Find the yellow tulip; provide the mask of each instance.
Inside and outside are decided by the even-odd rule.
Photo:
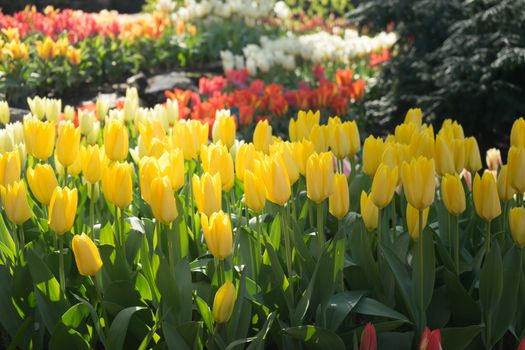
[[[225,146],[214,144],[207,145],[203,145],[201,149],[201,159],[204,172],[208,172],[212,175],[219,173],[221,178],[222,190],[226,192],[230,191],[233,186],[235,177],[233,159],[227,148]]]
[[[266,161],[256,162],[256,173],[265,179],[266,189],[266,197],[269,201],[282,206],[287,202],[291,195],[291,187],[288,174],[282,157],[276,155],[271,157]]]
[[[15,150],[10,152],[0,153],[0,185],[4,186],[4,187],[16,181],[20,180],[21,167],[19,151]]]
[[[290,141],[294,142],[297,141],[301,141],[306,138],[309,138],[312,129],[315,125],[319,125],[320,115],[320,111],[316,111],[315,113],[311,111],[306,112],[304,111],[299,111],[298,114],[297,120],[291,119],[289,125],[289,131]]]
[[[147,154],[158,159],[159,158],[166,152],[169,152],[170,148],[169,142],[167,136],[162,139],[154,138],[151,142],[151,144],[149,150]]]
[[[155,219],[164,224],[169,224],[177,218],[178,214],[176,200],[173,193],[172,186],[168,177],[166,176],[154,178],[150,186],[150,203]]]
[[[205,240],[209,250],[214,257],[220,260],[222,260],[230,256],[233,250],[232,231],[230,217],[221,210],[208,216],[204,213],[201,214],[201,222]]]
[[[410,237],[415,240],[419,239],[421,233],[419,227],[419,210],[411,206],[410,203],[407,203],[406,214],[407,226]],[[421,229],[423,230],[427,224],[429,209],[428,207],[423,210],[422,217],[422,222]]]
[[[208,173],[204,173],[201,177],[194,175],[192,181],[193,191],[196,204],[199,212],[209,216],[218,211],[221,210],[222,201],[221,192],[221,180],[219,172],[213,175]]]
[[[470,137],[465,140],[466,155],[465,168],[473,174],[482,168],[480,153],[477,141],[474,137]]]
[[[468,140],[458,139],[454,139],[451,145],[452,150],[454,155],[454,160],[455,172],[461,173],[466,166],[468,166],[467,162],[470,160],[466,158],[467,154],[467,150]],[[479,157],[479,150],[478,155]],[[481,162],[480,165],[481,168]],[[476,146],[477,148],[477,143]]]
[[[5,101],[0,101],[0,124],[3,124],[4,126],[8,124],[10,119],[10,111],[8,103]],[[1,42],[0,45],[1,47]]]
[[[415,123],[409,122],[411,123],[406,123],[398,125],[395,127],[395,131],[394,133],[395,137],[395,141],[402,144],[409,144],[414,134],[419,132],[419,128]]]
[[[47,121],[43,122],[35,118],[25,118],[23,123],[25,144],[27,152],[39,160],[47,160],[53,153],[55,142],[55,123]]]
[[[140,160],[139,167],[139,178],[141,194],[142,199],[147,203],[151,203],[150,196],[151,190],[150,190],[153,179],[161,175],[160,168],[158,162],[155,158],[151,157],[144,157]]]
[[[280,155],[282,158],[286,167],[287,172],[289,177],[290,183],[292,185],[298,180],[300,175],[299,170],[297,164],[294,160],[291,149],[292,147],[290,143],[281,141],[282,142],[276,142],[270,146],[270,155]]]
[[[458,215],[462,213],[466,208],[466,202],[464,189],[460,177],[456,174],[453,175],[447,174],[442,178],[441,189],[441,193],[444,204],[448,211],[453,215]]]
[[[98,249],[90,238],[84,232],[80,235],[75,235],[72,240],[72,249],[74,254],[76,265],[80,275],[85,276],[93,276],[99,271],[103,264],[101,259],[100,254]]]
[[[56,187],[52,195],[49,206],[48,223],[50,228],[58,235],[62,235],[71,230],[75,219],[78,200],[78,194],[77,189],[70,189],[66,187]]]
[[[334,154],[338,159],[342,159],[348,156],[352,156],[356,154],[360,149],[360,141],[359,132],[355,121],[340,123],[335,123],[330,127],[329,144],[331,149]]]
[[[435,173],[434,160],[422,156],[413,160],[410,163],[404,162],[401,169],[401,175],[405,196],[410,204],[417,209],[424,209],[430,206],[434,200],[435,184]]]
[[[381,137],[374,138],[371,134],[364,142],[363,151],[363,161],[362,159],[363,172],[369,176],[373,177],[377,170],[379,166],[384,149],[384,143]]]
[[[452,121],[451,119],[445,119],[443,123],[439,132],[440,135],[444,136],[447,140],[460,139],[464,139],[464,134],[462,126],[456,121]]]
[[[436,170],[439,175],[443,176],[446,174],[452,174],[455,172],[454,155],[453,150],[450,149],[449,145],[446,140],[442,135],[437,135],[435,145],[435,160]]]
[[[393,168],[385,164],[380,164],[378,169],[376,173],[373,178],[370,196],[370,198],[375,205],[376,206],[381,209],[387,206],[391,201],[393,197],[398,181],[398,166],[393,167]]]
[[[503,165],[497,177],[497,183],[499,198],[503,201],[507,201],[513,198],[517,191],[511,186],[510,179],[508,175],[508,165]]]
[[[362,191],[360,199],[360,212],[366,228],[369,230],[375,230],[378,226],[378,213],[379,211],[371,199],[371,196],[367,195],[365,191]]]
[[[342,219],[347,213],[349,209],[349,192],[348,183],[345,175],[339,173],[334,175],[334,188],[332,193],[329,198],[329,211],[332,215],[338,219]]]
[[[115,161],[122,161],[126,159],[128,152],[129,147],[128,132],[127,128],[122,121],[114,117],[106,120],[106,122],[103,131],[104,147],[106,155],[110,160]]]
[[[108,167],[102,177],[102,190],[107,200],[111,203],[122,209],[130,205],[133,199],[132,176],[132,165],[126,162],[120,163],[116,162]]]
[[[328,151],[329,141],[329,129],[327,125],[314,125],[311,130],[309,137],[309,139],[314,145],[315,152],[320,153]]]
[[[218,289],[216,293],[214,298],[213,309],[213,316],[216,323],[226,323],[230,318],[234,308],[236,298],[235,293],[236,293],[234,285],[231,282],[227,281]]]
[[[56,145],[56,155],[58,160],[64,167],[68,167],[74,163],[77,157],[79,152],[80,142],[80,129],[75,128],[74,124],[70,122],[66,122],[60,129]]]
[[[525,208],[521,207],[515,207],[510,210],[509,215],[509,224],[511,233],[514,240],[517,246],[521,248],[525,247]]]
[[[298,167],[299,173],[304,176],[306,175],[306,166],[308,158],[314,153],[314,146],[312,142],[304,138],[301,142],[295,142],[292,148],[292,156],[294,160]]]
[[[164,152],[158,160],[161,175],[168,177],[170,181],[173,191],[177,191],[183,187],[184,183],[184,156],[182,150],[178,149],[172,149],[172,150]]]
[[[33,168],[28,168],[26,176],[31,191],[37,200],[41,203],[47,206],[49,205],[52,195],[55,189],[58,185],[57,179],[53,169],[49,164],[38,164]]]
[[[512,127],[510,136],[511,146],[520,147],[525,147],[525,121],[523,117],[518,118],[520,119],[515,120]]]
[[[269,151],[269,146],[273,143],[272,132],[272,128],[269,124],[267,120],[259,121],[257,124],[253,134],[253,143],[256,150],[267,154]]]
[[[82,147],[80,150],[80,159],[83,176],[88,183],[94,184],[101,180],[103,172],[104,167],[106,166],[105,161],[105,157],[104,152],[100,149],[98,145],[89,145],[86,147]]]
[[[332,154],[328,151],[323,153],[313,153],[307,161],[306,170],[306,180],[307,194],[308,198],[316,203],[320,203],[330,196],[332,194],[334,187],[334,174]]]
[[[416,158],[422,156],[429,158],[433,158],[435,150],[434,135],[432,127],[427,127],[418,132],[414,133],[409,144],[411,157]]]
[[[151,155],[152,151],[151,149],[154,139],[162,140],[166,136],[162,124],[160,120],[146,119],[147,120],[137,122],[137,128],[139,132],[140,136],[145,148],[148,155]]]
[[[507,160],[508,158],[508,173],[509,179],[511,184],[517,192],[521,193],[525,192],[525,148],[521,147],[512,146],[509,150]]]
[[[475,209],[479,217],[486,221],[490,221],[501,214],[501,207],[497,189],[497,185],[493,175],[486,171],[481,178],[476,172],[473,184],[473,198]]]
[[[17,225],[21,225],[32,217],[32,213],[28,203],[26,189],[23,180],[19,181],[16,181],[6,186],[0,186],[0,192],[3,206],[10,221]]]
[[[409,124],[407,123],[412,123],[419,127],[421,126],[422,122],[422,110],[419,108],[411,108],[406,112],[404,123]]]
[[[257,213],[264,209],[266,200],[265,185],[263,178],[257,175],[253,172],[247,169],[244,174],[244,193],[246,205],[252,210]]]
[[[254,145],[251,143],[243,143],[237,151],[235,162],[235,170],[237,178],[241,181],[244,181],[245,175],[245,171],[248,170],[254,171],[254,163],[256,159],[260,159],[258,153],[255,149]]]
[[[230,115],[229,109],[228,111],[217,111],[212,130],[212,138],[215,143],[220,140],[228,149],[234,144],[236,135],[236,125],[234,117]]]

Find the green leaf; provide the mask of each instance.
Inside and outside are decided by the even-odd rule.
[[[107,341],[107,348],[110,350],[119,350],[123,348],[124,342],[126,338],[127,330],[132,316],[138,311],[147,308],[143,307],[134,306],[126,308],[119,312],[115,318],[112,322],[109,331]]]
[[[283,329],[283,332],[293,338],[301,341],[306,345],[308,349],[317,349],[321,350],[330,349],[345,349],[345,344],[337,334],[329,330],[311,325],[304,326],[292,327]]]
[[[443,278],[447,288],[448,298],[447,298],[450,303],[450,308],[454,318],[458,322],[465,324],[475,324],[480,322],[481,318],[480,310],[478,305],[463,286],[456,275],[445,268],[443,270]]]
[[[196,304],[200,314],[209,332],[212,333],[213,331],[213,316],[210,308],[208,304],[201,298],[197,295],[195,297]]]
[[[34,320],[32,316],[28,316],[24,321],[14,335],[11,340],[11,342],[9,345],[8,350],[16,350],[18,345],[23,341],[23,338],[27,336],[26,332],[27,332],[31,325],[33,324]],[[27,347],[23,345],[19,347],[22,348]]]
[[[468,347],[474,338],[479,334],[482,329],[482,325],[472,325],[474,326],[462,327],[448,328],[444,328],[441,330],[442,342],[442,348],[449,350],[462,350]]]
[[[251,343],[248,347],[247,350],[263,350],[264,348],[264,342],[268,333],[271,328],[274,321],[277,316],[277,314],[274,310],[274,312],[270,313],[267,318],[263,326],[259,332],[256,335]]]
[[[90,349],[88,342],[84,339],[80,333],[71,327],[66,326],[61,322],[59,322],[52,333],[48,345],[50,349]]]
[[[4,255],[12,261],[14,261],[15,251],[15,245],[11,235],[8,230],[3,219],[3,215],[0,215],[0,250],[2,253]]]
[[[9,268],[5,265],[0,265],[0,322],[3,328],[13,337],[17,332],[22,323],[22,319],[12,302],[12,297],[14,293],[13,288],[13,277],[9,272]]]
[[[325,316],[325,322],[324,327],[333,331],[337,331],[337,330],[347,316],[355,307],[359,303],[361,299],[367,293],[364,291],[345,291],[340,293],[332,295],[324,312]]]
[[[401,320],[405,322],[410,323],[406,316],[396,311],[372,298],[364,297],[358,303],[355,307],[353,311],[361,314],[373,316],[385,317],[398,320]]]
[[[496,242],[486,256],[480,275],[479,289],[480,299],[484,315],[491,315],[497,306],[498,308],[503,286],[503,265],[499,246]]]
[[[89,314],[89,310],[87,306],[82,303],[79,303],[74,305],[70,308],[62,315],[61,320],[64,325],[71,328],[78,328],[85,319]]]
[[[226,329],[229,341],[230,340],[247,337],[246,336],[248,332],[251,319],[251,303],[245,298],[246,292],[246,271],[243,271],[241,276],[237,293],[237,298],[235,302],[234,308],[230,319],[226,325]]]
[[[412,277],[414,286],[417,286],[417,290],[412,290],[414,291],[418,307],[420,309],[426,310],[432,298],[435,278],[435,258],[432,229],[426,227],[415,245],[415,249],[412,264]],[[424,320],[419,320],[419,322],[424,322]],[[422,248],[422,256],[420,255],[421,250]]]
[[[414,336],[414,332],[381,332],[383,333],[378,333],[377,338],[377,349],[411,349]]]
[[[98,336],[105,347],[106,345],[106,340],[100,323],[100,319],[96,311],[92,305],[87,301],[81,297],[73,293],[72,294],[73,296],[88,308],[91,316],[91,318]],[[106,324],[110,320],[105,320]]]
[[[60,289],[60,285],[46,265],[34,251],[33,249],[27,249],[26,254],[28,263],[32,278],[38,309],[43,319],[45,325],[49,332],[52,333],[64,312],[69,308],[69,304]]]

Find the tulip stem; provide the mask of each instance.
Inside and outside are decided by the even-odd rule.
[[[66,167],[64,167],[64,187],[67,187],[68,181],[68,168]]]
[[[290,239],[288,231],[286,215],[286,207],[282,205],[281,210],[281,226],[282,230],[281,234],[284,236],[285,246],[285,252],[288,275],[289,279],[290,278],[292,274],[292,261],[291,250]]]
[[[197,254],[199,257],[201,253],[200,236],[200,232],[195,232],[195,228],[194,205],[194,200],[192,180],[193,176],[193,170],[192,163],[191,159],[188,163],[188,175],[189,179],[188,184],[189,185],[188,202],[187,207],[190,218],[191,231],[196,243]]]
[[[65,282],[64,263],[63,251],[64,241],[64,235],[60,235],[59,238],[59,281],[61,290],[65,295]]]
[[[453,223],[454,235],[454,259],[455,263],[456,273],[459,277],[459,258],[460,254],[459,237],[459,228],[458,217],[453,215],[452,219]]]
[[[485,241],[486,239],[485,245],[486,243],[485,253],[488,254],[490,250],[491,246],[491,221],[487,221],[486,230],[486,236]]]
[[[419,300],[421,304],[419,306],[420,318],[421,325],[420,329],[422,332],[426,325],[426,320],[425,309],[423,305],[424,293],[424,268],[423,259],[424,255],[423,228],[423,210],[419,208],[418,213],[419,243],[419,258],[420,270],[421,276],[420,275],[419,295]]]
[[[224,260],[222,259],[214,258],[215,266],[216,269],[218,286],[222,286],[225,282],[225,281]]]
[[[24,250],[25,244],[25,237],[24,232],[23,225],[18,225],[19,237],[20,241],[19,242],[20,245],[19,248],[21,252]]]
[[[170,271],[172,272],[173,276],[175,275],[174,271],[175,263],[174,258],[173,243],[173,239],[172,235],[169,231],[169,225],[158,224],[162,227],[163,227],[167,238],[168,250],[168,262],[170,266]]]
[[[320,257],[322,253],[322,249],[325,241],[324,229],[323,208],[323,204],[322,202],[318,204],[317,205],[317,219],[318,233],[317,238],[318,236],[319,253]]]
[[[257,237],[258,238],[257,249],[257,259],[259,267],[263,263],[261,262],[262,256],[262,237],[263,233],[262,232],[262,228],[258,214],[256,214]]]
[[[382,208],[378,208],[378,216],[377,235],[377,258],[378,262],[381,260],[382,256],[382,214],[383,210]]]
[[[102,290],[99,279],[101,275],[97,274],[96,275],[91,277],[94,283],[102,314],[102,317],[104,321],[104,328],[105,332],[104,332],[106,336],[109,329],[108,324],[109,320],[107,316],[106,309],[103,302],[103,299],[102,294],[103,296]]]
[[[396,208],[396,198],[395,193],[394,196],[392,198],[392,223],[393,227],[392,234],[392,243],[395,242],[396,236],[397,217]]]
[[[90,192],[91,196],[90,201],[90,209],[89,207],[90,213],[90,219],[91,233],[91,237],[89,237],[93,240],[95,240],[94,227],[94,202],[95,184],[90,184]]]

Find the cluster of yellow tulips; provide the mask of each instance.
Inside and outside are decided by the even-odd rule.
[[[360,220],[375,242],[377,261],[392,260],[389,250],[406,232],[417,245],[412,264],[421,264],[420,275],[413,278],[418,315],[413,318],[421,332],[426,325],[426,310],[430,301],[423,276],[426,267],[425,228],[431,226],[448,243],[456,274],[462,273],[459,220],[471,201],[478,216],[486,222],[485,255],[491,250],[491,222],[502,213],[501,200],[512,237],[520,248],[525,245],[525,210],[522,205],[525,188],[525,119],[517,120],[512,129],[508,163],[500,168],[501,160],[493,151],[488,156],[490,169],[479,175],[482,163],[476,138],[464,136],[461,126],[456,121],[446,120],[435,136],[433,126],[422,123],[422,112],[418,109],[409,110],[404,121],[386,139],[370,136],[364,141],[362,152],[359,132],[355,122],[332,117],[322,126],[319,112],[299,112],[298,117],[289,122],[289,141],[274,137],[269,121],[260,121],[254,130],[252,143],[236,140],[236,119],[227,111],[219,111],[210,132],[209,125],[194,120],[179,120],[174,106],[158,106],[135,117],[101,106],[99,111],[100,121],[86,115],[77,127],[67,116],[60,122],[61,104],[49,102],[34,115],[27,115],[22,122],[8,124],[1,136],[0,173],[1,197],[5,215],[9,220],[18,260],[35,245],[26,241],[27,228],[32,227],[46,235],[51,231],[59,257],[59,282],[62,293],[73,287],[70,271],[65,271],[64,259],[71,247],[79,275],[95,276],[106,262],[99,253],[99,246],[112,244],[134,270],[143,271],[155,300],[158,289],[151,266],[160,266],[150,252],[156,251],[173,273],[181,260],[196,261],[211,254],[214,264],[207,277],[216,286],[212,316],[218,325],[229,321],[236,303],[235,280],[239,278],[238,270],[248,269],[253,282],[260,283],[265,264],[276,268],[275,251],[282,255],[291,289],[291,310],[301,283],[293,282],[311,250],[315,260],[321,261],[325,253],[334,251],[334,283],[343,286],[347,237],[354,234],[344,228]],[[153,223],[154,238],[129,257],[131,216]],[[431,223],[429,212],[437,201],[448,211],[448,229]],[[243,244],[255,245],[249,258],[243,255]],[[243,229],[253,233],[253,240],[243,240]],[[312,234],[303,234],[309,219]],[[94,277],[100,298],[105,294]],[[42,239],[31,233],[32,240]]]

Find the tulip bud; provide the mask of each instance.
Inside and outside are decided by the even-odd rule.
[[[103,172],[103,167],[106,167],[105,161],[105,157],[103,152],[98,145],[83,147],[80,150],[80,159],[82,171],[84,177],[89,184],[94,184],[101,180]]]
[[[100,132],[100,123],[101,122],[97,121],[93,123],[93,127],[89,133],[90,134],[86,135],[86,140],[87,144],[92,145],[96,144],[98,141],[99,136]]]
[[[420,127],[422,123],[422,110],[419,108],[411,108],[406,112],[404,123],[413,123],[417,126]]]
[[[505,201],[511,200],[516,193],[516,190],[511,186],[510,179],[508,175],[508,165],[503,165],[497,177],[497,182],[498,192],[500,200]]]
[[[173,125],[179,118],[179,108],[178,101],[169,99],[166,100],[166,106],[165,104],[166,110],[167,118],[170,125]]]
[[[501,214],[501,209],[500,200],[499,200],[496,182],[493,175],[486,171],[480,179],[480,175],[476,173],[473,184],[473,198],[475,209],[479,217],[486,221],[490,221]]]
[[[106,120],[103,132],[104,146],[105,151],[106,155],[110,160],[115,161],[122,161],[126,159],[128,153],[129,143],[128,136],[128,132],[126,127],[123,122],[115,118],[110,118]]]
[[[466,167],[468,159],[466,159],[467,154],[467,150],[466,148],[467,144],[466,140],[460,139],[454,139],[451,143],[451,147],[453,152],[455,172],[459,173]]]
[[[80,235],[75,235],[72,240],[72,248],[74,255],[77,268],[81,276],[93,276],[99,271],[103,264],[101,259],[100,254],[98,249],[90,238],[84,232]]]
[[[517,246],[521,248],[525,247],[525,208],[521,207],[515,207],[510,210],[509,215],[509,225],[512,236]]]
[[[273,203],[283,206],[287,202],[291,195],[291,188],[288,174],[284,162],[280,156],[275,155],[270,157],[266,160],[261,162],[257,161],[255,167],[256,173],[265,179],[266,189],[266,198]]]
[[[57,122],[62,108],[62,101],[59,99],[45,99],[45,111],[46,119],[53,122]]]
[[[508,175],[511,183],[514,188],[517,192],[521,193],[525,192],[525,148],[521,147],[512,146],[509,150],[508,155]]]
[[[52,122],[42,122],[34,118],[24,118],[24,123],[23,123],[25,143],[27,152],[39,160],[47,160],[53,153],[55,142],[55,124]]]
[[[420,158],[414,159],[409,163],[403,163],[401,170],[401,175],[405,196],[410,204],[417,209],[423,209],[429,207],[434,200],[435,186],[435,173],[434,160],[421,156]]]
[[[384,149],[384,145],[383,140],[379,137],[375,138],[371,135],[364,141],[363,152],[363,156],[362,164],[363,168],[362,171],[369,176],[373,177],[377,170],[379,166]]]
[[[329,141],[329,129],[327,125],[314,125],[311,130],[310,134],[309,139],[314,145],[315,152],[320,153],[328,151]]]
[[[296,163],[293,158],[291,148],[291,143],[287,142],[279,141],[281,142],[276,142],[270,146],[270,155],[279,155],[283,159],[289,178],[291,186],[298,180],[300,175],[298,167]]]
[[[234,286],[231,282],[227,281],[218,289],[216,293],[214,298],[213,309],[213,313],[214,319],[216,323],[226,323],[230,318],[234,308],[236,296],[235,295],[236,291]]]
[[[250,170],[246,170],[244,174],[244,193],[246,205],[252,210],[257,213],[261,211],[265,208],[266,195],[265,191],[266,191],[264,182],[262,178]]]
[[[450,149],[449,145],[446,140],[442,135],[437,135],[435,145],[435,158],[436,170],[439,175],[442,176],[446,174],[453,174],[455,171],[454,157],[453,150]]]
[[[393,197],[398,181],[398,166],[393,167],[393,168],[385,164],[380,164],[374,177],[372,183],[370,197],[372,201],[377,207],[382,209],[388,205],[391,201]]]
[[[64,119],[67,121],[73,121],[75,117],[75,108],[69,105],[66,105],[64,108]]]
[[[410,203],[407,203],[406,214],[407,226],[410,237],[415,240],[419,239],[421,233],[419,227],[419,210],[411,206]],[[421,230],[423,230],[427,223],[429,208],[423,209]]]
[[[448,211],[453,215],[458,215],[462,213],[466,208],[465,192],[462,184],[461,180],[457,174],[452,175],[447,174],[442,178],[441,189],[441,193],[444,204]]]
[[[154,178],[150,186],[150,204],[154,215],[157,220],[162,223],[168,225],[177,218],[178,214],[176,200],[173,194],[170,181],[168,177],[164,176]]]
[[[4,187],[16,181],[20,180],[21,170],[21,164],[18,149],[10,152],[0,153],[0,185],[4,186]]]
[[[220,260],[222,260],[228,257],[232,254],[233,250],[232,231],[230,217],[221,210],[208,216],[204,213],[201,214],[201,222],[205,240],[209,250],[214,257]]]
[[[360,345],[359,350],[377,350],[377,340],[376,331],[374,326],[372,323],[368,322],[364,328],[364,329],[361,335],[361,341]]]
[[[80,130],[76,128],[72,122],[67,122],[61,129],[57,140],[56,149],[56,154],[59,161],[64,167],[68,167],[74,163],[77,157],[79,152],[80,142]]]
[[[434,158],[435,148],[433,128],[429,127],[425,127],[419,132],[414,133],[412,137],[409,145],[410,149],[410,154],[412,158],[416,158],[422,156],[430,159]]]
[[[15,147],[14,140],[6,129],[2,129],[1,131],[0,129],[0,153],[3,153],[13,151]]]
[[[269,151],[269,147],[272,142],[272,128],[269,124],[267,120],[263,120],[258,122],[254,131],[253,138],[253,144],[256,150],[267,154]]]
[[[304,176],[306,175],[306,166],[308,158],[314,153],[314,146],[311,141],[307,140],[308,139],[303,139],[302,141],[294,143],[295,146],[292,149],[292,156],[298,168],[300,174]]]
[[[421,337],[420,344],[418,350],[440,350],[442,349],[441,344],[441,336],[440,331],[441,330],[437,329],[430,331],[428,327],[426,327]]]
[[[470,137],[465,139],[466,151],[466,156],[465,167],[469,172],[474,173],[478,171],[478,170],[482,168],[480,153],[477,141],[474,137]]]
[[[332,215],[338,219],[342,219],[347,213],[349,209],[349,192],[348,183],[345,175],[338,173],[334,175],[334,188],[332,193],[329,198],[329,211]]]
[[[158,162],[155,158],[151,157],[143,157],[139,163],[139,178],[141,194],[142,199],[147,203],[151,203],[150,191],[150,187],[153,179],[161,175],[160,168]]]
[[[32,99],[28,97],[27,102],[32,114],[36,116],[38,120],[42,120],[44,118],[45,112],[45,100],[37,96]]]
[[[208,145],[210,146],[203,145],[201,149],[201,154],[202,164],[204,172],[208,172],[212,175],[219,173],[221,177],[222,189],[226,192],[230,191],[234,183],[234,166],[232,157],[227,148],[224,146],[213,144]]]
[[[27,181],[32,192],[36,199],[41,203],[47,206],[49,205],[52,195],[55,189],[58,185],[57,179],[53,169],[49,164],[38,164],[33,168],[27,169]]]
[[[330,196],[332,194],[334,186],[334,173],[332,155],[329,151],[322,153],[313,153],[308,159],[306,167],[306,174],[307,194],[308,198],[316,203],[320,203]]]
[[[89,135],[92,131],[95,121],[96,123],[96,118],[94,112],[86,109],[82,110],[79,110],[78,113],[79,128],[82,135]]]
[[[444,136],[447,140],[460,139],[464,139],[464,134],[462,126],[456,121],[452,121],[451,119],[445,119],[443,123],[439,132],[439,134]]]
[[[161,175],[168,177],[170,181],[173,191],[177,191],[184,186],[184,158],[182,150],[178,149],[174,149],[169,152],[164,152],[158,160]]]
[[[230,110],[217,110],[216,112],[215,119],[212,130],[212,137],[214,144],[220,140],[229,150],[233,144],[235,140],[236,134],[236,125],[234,117],[230,115]]]
[[[102,189],[105,196],[108,201],[122,209],[130,205],[133,199],[132,178],[131,173],[132,169],[130,164],[126,162],[120,163],[117,162],[107,167],[102,177]]]
[[[237,178],[241,181],[244,181],[245,175],[245,171],[248,170],[254,171],[254,163],[257,158],[259,158],[254,146],[251,142],[250,144],[244,143],[238,149],[235,161],[235,170]]]
[[[320,111],[316,111],[315,113],[311,111],[306,112],[304,111],[299,111],[298,114],[297,120],[291,119],[289,125],[289,131],[290,141],[294,142],[297,141],[301,141],[306,138],[309,138],[312,129],[315,125],[319,125]]]
[[[362,191],[360,199],[360,212],[363,220],[367,229],[371,231],[377,228],[378,224],[378,209],[372,201],[370,196],[367,195],[365,191]]]
[[[10,120],[10,111],[8,103],[5,101],[0,101],[0,124],[3,124],[4,126],[8,124]]]
[[[96,104],[96,112],[99,120],[103,120],[106,116],[109,110],[109,102],[105,99],[99,96],[97,99]]]
[[[56,187],[51,197],[49,206],[48,223],[50,228],[58,235],[62,235],[71,230],[75,219],[77,207],[78,197],[77,189],[70,189],[66,187]]]
[[[409,122],[411,123],[404,123],[396,126],[395,129],[394,136],[395,134],[395,141],[402,144],[410,144],[410,142],[412,138],[415,133],[419,133],[419,127],[414,123]]]
[[[512,127],[510,136],[511,146],[520,147],[525,147],[525,121],[523,117],[518,118],[520,119],[515,120]]]
[[[359,132],[355,121],[333,124],[330,128],[330,135],[329,144],[331,149],[334,154],[338,159],[342,159],[348,156],[352,156],[356,154],[360,149],[360,141]]]
[[[17,225],[21,225],[32,217],[32,213],[28,203],[26,189],[23,180],[19,181],[15,181],[5,186],[0,186],[0,192],[3,206],[10,221]]]
[[[525,350],[525,338],[523,339],[521,339],[518,346],[517,350]]]
[[[200,177],[194,175],[192,179],[193,192],[198,211],[209,216],[221,209],[222,201],[221,192],[221,180],[219,172],[212,176],[210,173],[205,173]]]
[[[500,150],[496,148],[492,148],[486,151],[486,160],[487,168],[490,170],[496,170],[496,171],[502,166],[502,162]]]

